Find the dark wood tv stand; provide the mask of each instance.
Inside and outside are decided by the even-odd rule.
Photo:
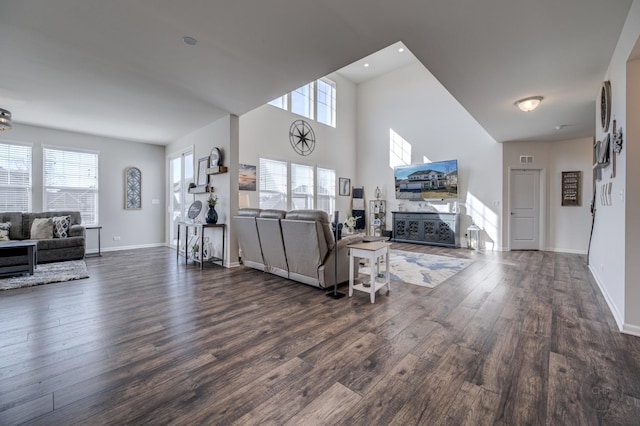
[[[459,214],[455,213],[415,212],[392,212],[393,218],[393,241],[452,247],[458,247]]]

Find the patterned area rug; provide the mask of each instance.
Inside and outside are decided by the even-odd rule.
[[[85,261],[83,260],[70,261],[53,263],[38,265],[34,272],[34,275],[28,275],[18,276],[0,279],[0,290],[5,290],[46,284],[80,279],[89,277]]]
[[[430,288],[433,288],[447,279],[461,271],[474,262],[467,259],[411,252],[391,249],[389,254],[390,262],[390,279]],[[369,274],[368,268],[361,268],[360,273]],[[380,270],[384,270],[383,265]]]

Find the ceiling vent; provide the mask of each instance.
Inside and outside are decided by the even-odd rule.
[[[533,164],[534,158],[533,156],[526,156],[522,155],[524,156],[520,156],[520,164]]]

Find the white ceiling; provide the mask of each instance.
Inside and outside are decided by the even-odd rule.
[[[227,114],[243,114],[280,95],[341,68],[400,40],[497,141],[568,139],[594,135],[596,97],[632,0],[401,0],[381,2],[366,0],[232,0],[106,0],[0,0],[0,107],[11,110],[16,122],[154,143],[168,143]],[[513,104],[515,100],[533,95],[545,96],[542,105],[532,113],[521,113]],[[182,43],[182,36],[196,37],[198,44],[192,47]],[[554,130],[556,125],[567,125],[561,131]],[[353,74],[356,82],[364,76]]]

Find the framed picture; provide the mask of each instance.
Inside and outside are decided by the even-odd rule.
[[[256,191],[256,165],[239,164],[239,190],[250,191]]]
[[[209,157],[204,157],[198,160],[198,166],[197,185],[199,186],[203,186],[208,184],[208,180],[207,169],[209,165]]]
[[[340,177],[339,180],[339,195],[342,196],[348,196],[351,194],[351,190],[350,179],[348,178],[344,178]]]

